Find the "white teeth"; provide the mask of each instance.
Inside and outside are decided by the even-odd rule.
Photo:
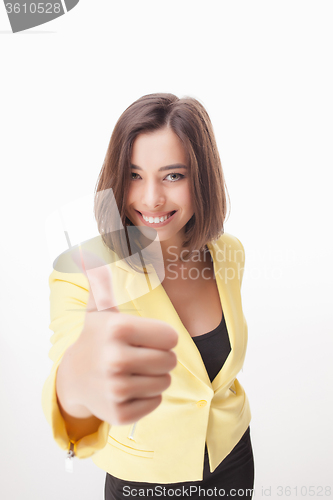
[[[171,216],[171,213],[170,213],[166,215],[161,217],[151,217],[153,216],[148,217],[142,214],[142,216],[144,219],[146,221],[150,223],[157,223],[165,221],[165,220]]]

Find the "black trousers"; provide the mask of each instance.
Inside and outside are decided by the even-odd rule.
[[[208,497],[215,498],[229,497],[235,500],[245,499],[249,500],[253,497],[254,474],[254,462],[253,453],[250,435],[250,429],[249,427],[240,440],[229,454],[212,473],[210,472],[207,448],[205,448],[204,468],[202,481],[162,484],[141,482],[125,481],[114,477],[107,473],[105,484],[105,500],[122,500],[136,497],[157,499],[170,498],[171,496],[181,498],[190,498],[193,500],[197,500]]]

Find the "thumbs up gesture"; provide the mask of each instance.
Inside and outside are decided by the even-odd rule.
[[[172,327],[163,321],[120,313],[115,301],[110,268],[102,262],[96,262],[96,256],[81,253],[75,258],[88,279],[90,287],[89,296],[83,329],[77,341],[67,349],[58,368],[56,384],[57,397],[60,409],[66,422],[74,429],[77,422],[91,422],[106,421],[112,425],[120,425],[133,423],[153,411],[162,401],[161,393],[171,385],[171,377],[169,373],[177,364],[176,354],[171,350],[177,345],[178,334]]]

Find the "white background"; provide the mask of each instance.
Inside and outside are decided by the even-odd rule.
[[[1,98],[1,335],[0,339],[1,459],[0,497],[6,500],[28,498],[39,500],[103,500],[105,474],[89,460],[75,460],[73,476],[64,471],[64,453],[55,443],[41,409],[41,389],[52,365],[47,355],[50,348],[48,277],[51,271],[44,231],[45,217],[61,205],[93,191],[116,120],[128,105],[145,93],[166,92],[195,97],[205,105],[213,123],[231,201],[231,212],[225,226],[226,232],[236,235],[245,246],[246,264],[243,285],[243,306],[249,329],[248,353],[240,380],[248,394],[252,412],[251,432],[256,465],[255,498],[279,498],[277,486],[292,487],[291,498],[308,498],[305,487],[315,486],[316,494],[325,497],[325,486],[332,486],[332,270],[332,207],[333,69],[333,5],[331,1],[184,1],[142,1],[81,0],[77,7],[63,17],[23,33],[11,34],[4,6],[0,4]]]

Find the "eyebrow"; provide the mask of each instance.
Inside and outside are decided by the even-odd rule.
[[[184,169],[188,170],[188,168],[186,165],[180,164],[172,164],[174,165],[169,165],[161,167],[158,171],[162,171],[178,169]],[[137,169],[139,170],[143,170],[142,168],[136,165],[132,164],[131,163],[131,168]]]

